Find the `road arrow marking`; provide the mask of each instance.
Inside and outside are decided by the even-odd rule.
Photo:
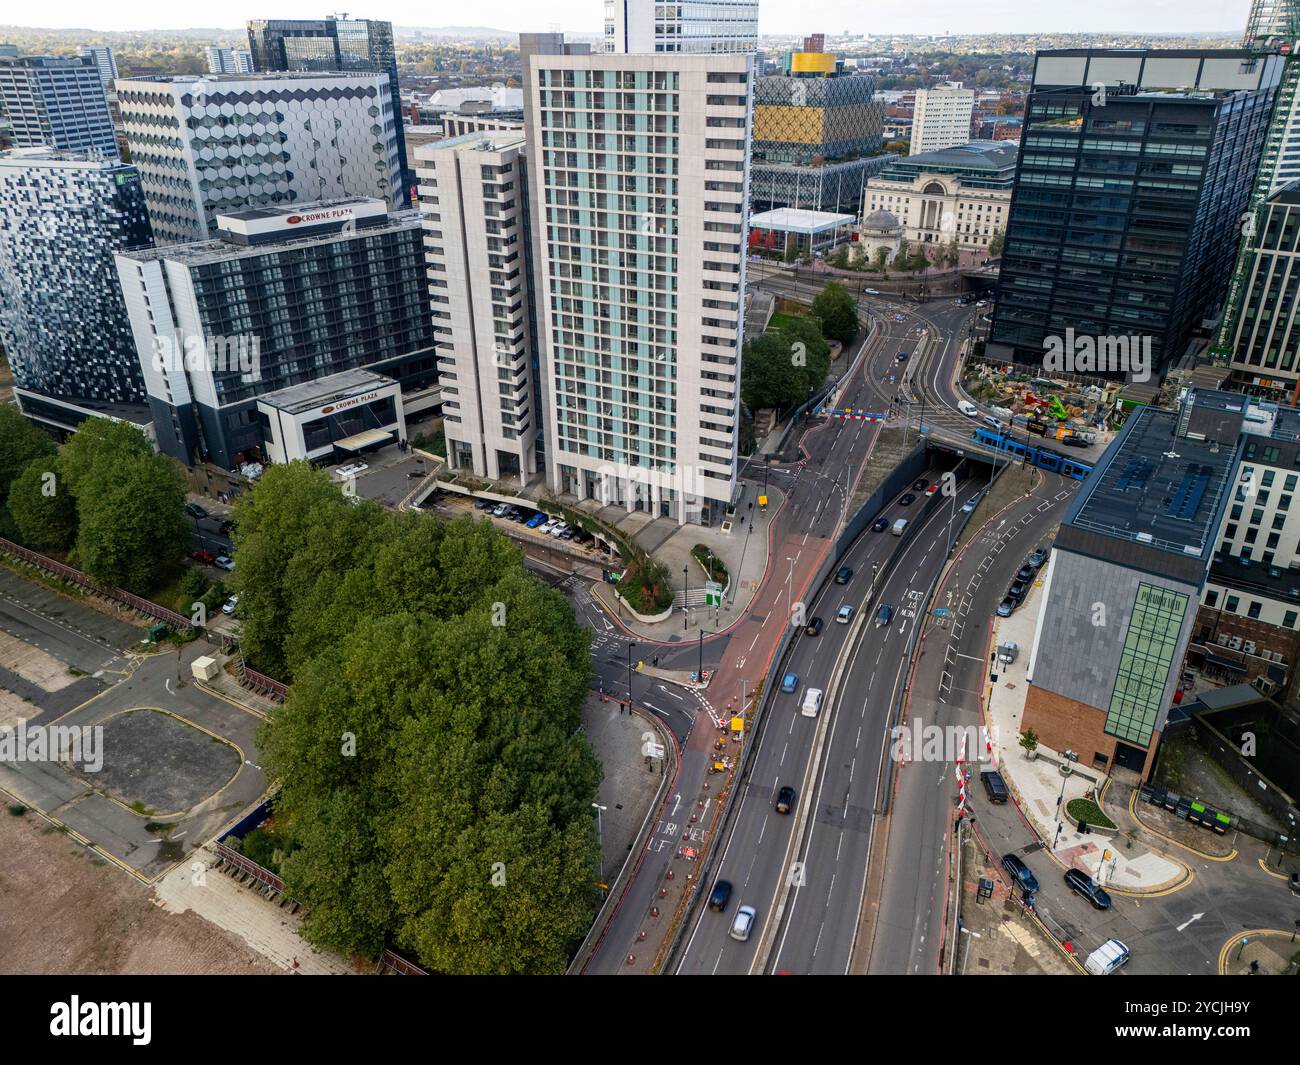
[[[1182,932],[1196,921],[1201,919],[1204,915],[1203,913],[1196,913],[1187,921],[1177,927],[1177,931]]]

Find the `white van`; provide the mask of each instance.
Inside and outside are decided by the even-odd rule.
[[[1131,956],[1129,951],[1125,944],[1116,939],[1109,939],[1088,956],[1084,966],[1087,972],[1093,975],[1108,975],[1128,962]]]
[[[823,693],[821,689],[809,688],[806,692],[801,709],[802,716],[811,717],[815,718],[818,714],[822,703]]]
[[[908,524],[908,519],[900,518],[893,523],[891,531],[894,536],[902,536]]]
[[[973,403],[967,400],[960,400],[958,403],[958,408],[961,413],[972,418],[978,416],[978,409]]]

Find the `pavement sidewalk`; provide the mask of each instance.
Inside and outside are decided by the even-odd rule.
[[[986,681],[986,722],[994,760],[1028,823],[1062,866],[1082,869],[1104,886],[1128,892],[1149,893],[1164,890],[1186,878],[1187,868],[1155,846],[1155,838],[1129,816],[1126,796],[1108,788],[1105,772],[1075,763],[1069,776],[1061,776],[1062,755],[1040,744],[1032,759],[1019,745],[1024,706],[1030,686],[1026,677],[1042,596],[1039,575],[1020,609],[994,625],[990,650],[1012,641],[1021,648],[1017,660],[1009,666],[1000,664],[993,670],[998,678],[996,684]],[[1077,832],[1077,822],[1065,813],[1070,800],[1085,798],[1096,800],[1117,828],[1113,831]]]
[[[666,621],[645,622],[635,619],[616,599],[615,586],[602,582],[593,583],[593,594],[610,616],[626,631],[649,642],[679,646],[698,639],[702,628],[706,639],[732,627],[745,617],[761,584],[771,556],[772,525],[787,502],[784,493],[773,484],[768,487],[769,504],[766,511],[749,510],[746,503],[762,491],[761,481],[750,481],[742,497],[736,513],[750,519],[744,525],[732,524],[730,533],[714,538],[711,548],[727,566],[731,576],[731,585],[720,607],[691,606],[684,628],[680,610],[676,608]],[[657,549],[654,556],[669,567],[675,584],[683,580],[682,567],[689,567],[692,589],[701,587],[707,575],[689,551],[699,540],[697,527],[686,525]]]

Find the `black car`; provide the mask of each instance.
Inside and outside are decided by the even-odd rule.
[[[1019,583],[1027,583],[1033,580],[1036,575],[1037,570],[1032,565],[1026,564],[1015,574],[1015,581]]]
[[[184,508],[186,514],[197,519],[202,519],[208,517],[208,512],[200,505],[191,502],[186,504]]]
[[[732,884],[725,880],[717,880],[709,899],[709,908],[717,912],[724,912],[732,893]]]
[[[1028,585],[1019,578],[1012,583],[1008,589],[1006,598],[1013,600],[1018,605],[1022,603],[1028,590]]]
[[[779,790],[776,800],[775,807],[776,812],[783,814],[789,814],[793,809],[795,802],[797,793],[792,786],[786,785]]]
[[[473,503],[474,509],[482,511],[490,509],[496,505],[490,500],[479,498]]]
[[[1291,891],[1300,896],[1300,872],[1290,874],[1290,880],[1289,880]]]
[[[880,517],[873,522],[871,528],[873,532],[882,532],[889,527],[889,524],[888,518]]]
[[[916,495],[910,492],[903,495],[898,501],[899,505],[903,506],[907,506],[913,503],[916,499]]]
[[[818,636],[822,630],[823,626],[823,620],[819,617],[813,617],[809,622],[805,630],[806,635],[813,637]]]
[[[1066,446],[1078,448],[1085,448],[1091,446],[1087,441],[1075,435],[1064,437],[1064,439],[1060,442]]]
[[[1070,869],[1064,875],[1064,879],[1067,885],[1078,894],[1089,901],[1097,910],[1108,910],[1111,905],[1111,900],[1107,892],[1102,889],[1090,876],[1078,869]]]
[[[998,772],[994,771],[981,773],[981,779],[989,801],[998,804],[1005,803],[1010,794],[1003,779]]]
[[[1002,866],[1010,875],[1015,883],[1020,886],[1025,894],[1034,894],[1040,889],[1036,878],[1019,857],[1013,854],[1006,854],[1002,859]]]
[[[852,577],[853,571],[849,566],[841,566],[837,572],[834,579],[836,584],[847,584]]]
[[[928,482],[926,478],[918,478],[911,486],[914,490],[921,491],[928,487]]]
[[[219,531],[222,536],[228,537],[235,531],[235,523],[231,520],[228,519],[221,522],[219,527]]]

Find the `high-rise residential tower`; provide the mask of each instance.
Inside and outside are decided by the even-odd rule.
[[[141,177],[157,241],[161,244],[202,240],[214,235],[216,213],[268,205],[288,205],[348,197],[379,197],[398,207],[404,202],[399,149],[387,74],[316,73],[119,79],[117,89],[126,137]]]
[[[216,74],[249,74],[255,72],[251,52],[245,49],[216,46],[206,46],[205,55],[209,73]]]
[[[20,57],[0,57],[0,101],[12,127],[15,147],[45,146],[66,151],[96,153],[107,158],[117,158],[119,153],[103,84],[95,59],[63,56],[24,56]]]
[[[693,2],[657,3],[653,0],[605,0],[605,22],[604,51],[619,53],[757,53],[758,0],[718,0],[714,2]]]
[[[148,247],[151,243],[150,227],[138,176],[133,166],[87,154],[61,152],[44,148],[24,148],[0,154],[0,335],[13,370],[20,401],[27,412],[44,397],[111,403],[143,403],[143,384],[113,259],[115,252]]]
[[[560,33],[521,36],[538,349],[546,410],[543,418],[548,481],[554,491],[685,521],[717,522],[733,498],[736,476],[750,132],[753,106],[753,60],[751,55],[623,54],[591,53],[587,46],[566,44]]]
[[[346,15],[318,20],[248,20],[247,27],[254,69],[258,72],[329,71],[378,73],[388,75],[392,117],[403,175],[402,203],[409,202],[409,187],[415,181],[408,160],[403,127],[403,115],[391,22],[365,19],[348,19]]]
[[[448,459],[453,469],[471,469],[475,475],[496,480],[517,476],[523,484],[536,472],[540,428],[531,327],[527,241],[526,187],[527,173],[522,133],[473,133],[417,148],[420,206],[423,214],[430,304],[436,340]]]
[[[974,105],[974,91],[955,84],[916,90],[910,145],[910,155],[930,152],[968,143],[971,139],[971,123]]]
[[[79,57],[91,59],[95,64],[99,73],[102,84],[106,90],[111,88],[113,83],[118,76],[118,69],[115,57],[111,47],[103,46],[81,46],[78,50]]]

